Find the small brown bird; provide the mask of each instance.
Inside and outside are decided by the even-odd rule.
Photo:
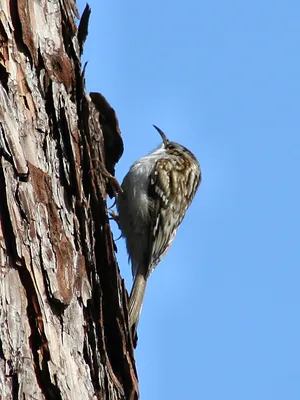
[[[193,199],[201,181],[201,173],[200,166],[195,156],[185,147],[177,143],[169,141],[163,131],[153,125],[161,135],[163,142],[160,147],[148,155],[137,160],[131,167],[124,179],[122,185],[123,193],[119,193],[117,200],[117,206],[119,214],[119,222],[122,233],[126,241],[127,251],[131,262],[134,281],[130,296],[129,307],[129,323],[133,336],[135,336],[140,315],[148,277],[167,252],[185,215],[186,211]]]

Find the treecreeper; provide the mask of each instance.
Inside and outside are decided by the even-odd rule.
[[[199,163],[193,153],[180,144],[168,140],[164,132],[154,125],[163,140],[161,146],[149,154],[139,159],[133,164],[125,177],[121,186],[123,190],[117,197],[118,220],[122,235],[125,239],[128,254],[132,264],[133,284],[129,301],[129,323],[133,338],[137,337],[137,328],[140,316],[148,277],[167,252],[171,245],[178,229],[196,193],[201,181],[201,171]]]

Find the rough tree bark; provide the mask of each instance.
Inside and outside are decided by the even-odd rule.
[[[114,174],[114,166],[124,150],[115,112],[100,94],[86,95],[80,59],[81,48],[86,32],[89,9],[86,9],[85,20],[79,35],[74,19],[78,12],[73,0],[0,0],[0,275],[0,399],[138,399],[137,379],[131,338],[128,330],[127,295],[115,258],[114,244],[107,215],[106,196],[114,190],[115,182],[109,173]]]

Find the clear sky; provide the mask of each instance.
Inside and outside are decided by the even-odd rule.
[[[89,34],[85,47],[84,60],[88,60],[86,89],[103,93],[117,112],[125,146],[124,154],[117,167],[117,178],[121,181],[133,162],[160,144],[160,137],[151,124],[161,127],[171,140],[179,142],[192,150],[200,161],[203,175],[203,182],[168,254],[150,277],[139,328],[139,342],[136,354],[142,400],[182,400],[193,399],[216,400],[300,400],[300,193],[299,184],[300,134],[300,1],[210,1],[188,0],[184,2],[164,0],[138,1],[93,0]],[[123,239],[117,242],[119,267],[130,291],[131,275]],[[83,10],[85,3],[79,0],[79,10]]]

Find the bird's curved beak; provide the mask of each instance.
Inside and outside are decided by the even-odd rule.
[[[166,136],[164,132],[159,128],[155,125],[153,125],[153,126],[159,133],[162,138],[163,142],[165,146],[169,143],[169,141]]]

